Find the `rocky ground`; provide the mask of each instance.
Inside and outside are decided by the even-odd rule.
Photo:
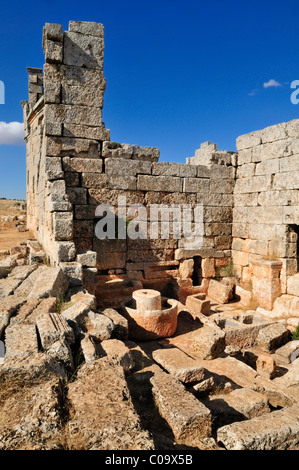
[[[224,303],[211,298],[201,300],[190,298],[184,303],[178,302],[178,323],[174,336],[162,340],[138,342],[131,338],[127,321],[118,309],[97,310],[95,298],[82,287],[71,287],[61,268],[46,266],[43,252],[35,241],[27,240],[0,252],[0,449],[135,450],[272,450],[299,449],[299,343],[292,339],[290,324],[284,319],[267,317],[264,312],[253,310],[232,298]],[[297,317],[294,308],[291,316]]]

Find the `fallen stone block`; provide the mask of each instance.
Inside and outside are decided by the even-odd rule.
[[[258,373],[258,374],[271,380],[272,379],[276,376],[277,370],[276,362],[274,358],[272,356],[268,355],[259,355],[256,361],[256,369]]]
[[[167,422],[171,428],[177,442],[186,445],[195,447],[200,444],[200,439],[204,437],[211,437],[211,412],[192,394],[187,391],[183,384],[170,375],[162,372],[154,374],[151,380],[153,397],[161,415]]]
[[[154,450],[154,444],[148,432],[143,429],[138,415],[135,410],[122,367],[105,357],[99,360],[86,364],[80,369],[76,380],[68,385],[68,398],[72,406],[72,413],[66,427],[69,435],[69,444],[71,448],[77,448],[78,437],[80,438],[81,448],[96,450]]]
[[[60,364],[65,368],[68,369],[73,369],[74,367],[74,362],[72,353],[69,342],[64,339],[59,339],[59,340],[53,343],[47,348],[47,352],[48,356],[52,357]]]
[[[112,320],[115,326],[114,330],[113,331],[113,337],[120,340],[125,341],[128,339],[128,320],[120,314],[114,309],[110,308],[106,308],[106,309],[101,311],[102,314],[106,316]]]
[[[17,311],[26,301],[26,298],[25,298],[18,296],[12,295],[2,300],[0,307],[0,338],[2,338],[4,332],[10,321],[10,319]]]
[[[84,359],[86,363],[92,362],[99,358],[98,347],[98,346],[95,342],[94,338],[88,334],[83,336],[85,337],[81,339],[81,348]]]
[[[36,318],[36,324],[39,334],[42,346],[44,350],[48,350],[53,344],[60,340],[65,340],[69,344],[73,344],[75,341],[74,331],[69,325],[67,321],[64,316],[57,313],[45,313]]]
[[[75,331],[81,328],[84,324],[84,320],[87,315],[91,311],[88,305],[81,301],[79,301],[67,309],[62,312],[61,314],[68,322],[72,328],[75,328]]]
[[[123,367],[124,371],[128,371],[132,369],[134,365],[133,359],[129,348],[121,341],[117,339],[110,339],[106,340],[103,340],[100,345],[101,350],[107,355],[109,359],[111,359]]]
[[[219,428],[217,432],[217,442],[223,444],[227,450],[299,450],[299,422],[298,418],[299,412],[299,404],[295,405],[245,421],[235,423]]]
[[[296,341],[290,341],[286,344],[275,351],[275,358],[278,364],[289,364],[295,361],[298,356],[299,358],[299,340],[294,340]]]
[[[256,339],[256,344],[261,347],[264,351],[273,351],[288,342],[290,338],[290,333],[288,329],[281,323],[277,322],[263,328],[259,332]]]
[[[28,296],[28,298],[37,297],[37,298],[54,297],[59,297],[64,295],[68,288],[68,282],[62,270],[58,267],[46,267],[46,269],[41,272],[39,276],[34,283],[31,291]]]
[[[225,342],[225,332],[218,328],[214,328],[209,326],[205,326],[199,330],[197,334],[193,336],[192,350],[195,356],[200,358],[208,360],[213,359],[219,356],[224,350],[226,345]]]
[[[80,301],[84,303],[92,309],[96,309],[96,297],[88,292],[84,290],[79,290],[79,291],[73,294],[71,294],[70,301],[73,302],[78,302]]]
[[[38,352],[38,342],[36,330],[35,325],[26,324],[12,323],[6,328],[5,333],[6,358],[13,357],[26,357],[34,355]]]
[[[198,364],[195,360],[177,348],[168,348],[164,349],[159,349],[154,351],[152,355],[154,360],[164,369],[172,375],[179,380],[184,383],[190,383],[199,381],[203,380],[205,374],[205,370],[203,366]]]
[[[186,298],[186,308],[195,314],[200,313],[204,315],[209,315],[210,313],[210,300],[206,300],[206,295],[204,294],[193,294],[195,295],[191,295]]]
[[[6,277],[12,270],[17,264],[17,260],[15,256],[9,256],[11,257],[7,257],[0,261],[0,278]]]
[[[212,396],[207,405],[212,412],[213,417],[213,421],[216,427],[223,426],[233,422],[248,420],[258,416],[260,416],[270,412],[267,398],[262,394],[252,390],[244,388],[236,389],[229,393]]]
[[[220,303],[226,303],[230,300],[232,293],[232,288],[230,284],[225,284],[215,280],[211,279],[209,283],[208,292],[208,297]]]
[[[81,264],[82,263],[72,262],[61,262],[59,265],[62,270],[64,273],[70,286],[80,286],[82,285],[83,277],[83,268]]]
[[[82,266],[87,267],[96,267],[97,261],[97,253],[93,251],[89,250],[83,250],[81,251],[77,251],[77,262],[82,264]]]
[[[99,313],[96,313],[90,310],[87,315],[84,319],[84,325],[83,329],[89,331],[87,332],[96,339],[100,341],[107,340],[111,338],[115,325],[111,319],[104,315]]]

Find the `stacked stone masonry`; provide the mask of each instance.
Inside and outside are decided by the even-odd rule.
[[[185,164],[160,162],[158,148],[117,143],[110,140],[110,132],[101,120],[106,83],[103,72],[104,40],[103,24],[70,21],[68,31],[63,32],[61,25],[46,24],[43,33],[43,45],[45,60],[44,69],[28,68],[29,80],[29,101],[22,101],[27,145],[27,188],[28,226],[45,251],[51,264],[61,266],[73,286],[84,284],[103,307],[116,306],[135,289],[140,287],[158,289],[163,294],[183,300],[190,294],[207,293],[210,279],[222,279],[234,275],[239,288],[252,292],[252,299],[263,308],[271,310],[277,297],[287,292],[287,280],[297,272],[299,212],[299,146],[299,120],[284,123],[237,138],[237,152],[219,150],[216,144],[205,142]],[[200,207],[203,237],[200,244],[186,244],[185,238],[177,238],[173,232],[166,240],[160,232],[157,238],[149,237],[151,227],[157,228],[163,221],[159,212],[149,226],[149,217],[156,205],[164,205],[171,209],[187,205],[191,208]],[[123,215],[120,199],[125,197],[126,208],[141,205],[146,208],[143,226],[147,232],[147,238],[132,239],[128,237],[101,240],[96,237],[96,227],[101,217],[97,211],[98,205],[109,204],[125,225],[134,217]],[[191,211],[191,226],[194,230],[196,213]]]

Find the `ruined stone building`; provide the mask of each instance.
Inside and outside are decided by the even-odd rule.
[[[117,305],[135,289],[140,287],[157,289],[164,295],[184,300],[188,294],[208,291],[210,280],[215,279],[224,283],[234,276],[235,294],[267,310],[272,310],[276,299],[282,294],[299,295],[298,266],[299,222],[299,120],[279,124],[237,138],[237,152],[219,151],[216,144],[205,142],[185,164],[159,162],[159,149],[113,142],[102,120],[103,101],[106,84],[103,71],[104,37],[103,24],[70,21],[68,31],[63,32],[62,25],[46,24],[43,33],[43,47],[46,59],[43,69],[29,68],[29,101],[22,101],[27,148],[27,187],[28,227],[45,251],[51,265],[60,265],[72,285],[84,285],[91,293],[95,294],[100,307]],[[187,246],[184,239],[159,237],[133,240],[129,237],[101,240],[94,234],[99,218],[96,213],[97,205],[106,204],[118,208],[119,196],[126,197],[126,205],[138,204],[147,207],[148,213],[153,205],[202,207],[203,238],[200,246]]]

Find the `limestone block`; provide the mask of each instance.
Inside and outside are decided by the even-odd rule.
[[[65,194],[66,192],[66,185],[64,180],[60,179],[60,180],[47,181],[46,191],[45,195],[56,194]]]
[[[105,173],[110,176],[115,176],[113,175],[120,176],[124,175],[131,176],[135,176],[138,174],[151,174],[151,162],[146,161],[130,160],[125,159],[121,158],[117,159],[111,158],[107,158],[105,161]]]
[[[260,162],[266,160],[272,159],[279,158],[290,155],[291,149],[292,140],[284,139],[285,140],[280,140],[270,143],[266,143],[252,149],[252,162]]]
[[[203,210],[204,218],[204,222],[218,222],[216,223],[223,222],[227,223],[231,221],[232,221],[232,208],[230,207],[204,207]]]
[[[211,193],[232,194],[234,190],[235,183],[235,179],[223,178],[216,178],[212,177],[210,181],[210,189]]]
[[[273,187],[273,188],[278,190],[289,189],[299,189],[299,171],[295,171],[291,172],[287,172],[279,173],[274,176]]]
[[[299,155],[292,155],[292,156],[281,158],[279,161],[280,166],[279,168],[280,172],[296,171],[299,167]]]
[[[91,69],[103,69],[104,40],[102,36],[93,36],[70,31],[64,33],[64,56],[63,63],[67,65],[90,68]]]
[[[107,186],[112,189],[129,190],[136,190],[137,180],[135,176],[130,176],[126,175],[128,176],[112,176],[108,177],[107,182]]]
[[[110,139],[110,130],[102,127],[102,122],[99,117],[98,127],[92,127],[89,123],[90,119],[87,115],[86,120],[88,123],[87,125],[81,125],[70,123],[64,124],[63,131],[63,136],[68,137],[82,138],[99,140]]]
[[[82,264],[83,266],[88,267],[95,267],[97,262],[97,253],[93,251],[89,250],[83,250],[81,251],[77,251],[77,262]]]
[[[100,127],[102,122],[102,113],[101,108],[97,107],[81,106],[72,105],[56,104],[45,104],[44,112],[45,114],[45,121],[60,123],[63,123],[67,128],[69,124],[72,124],[82,126]],[[68,137],[72,137],[71,135]]]
[[[192,177],[197,177],[197,167],[184,164],[164,162],[157,162],[153,163],[152,170],[153,175],[169,176]]]
[[[62,63],[63,57],[63,46],[62,42],[45,39],[43,42],[45,57],[46,62],[55,63]]]
[[[287,294],[298,296],[299,296],[299,274],[296,274],[288,278],[287,283]]]
[[[87,314],[86,318],[84,318],[84,325],[90,335],[96,339],[100,341],[107,340],[111,338],[115,326],[112,320],[105,315],[98,313],[94,312],[90,310]]]
[[[64,318],[73,328],[76,324],[80,329],[84,324],[84,321],[86,316],[87,316],[90,311],[90,307],[86,303],[81,300],[80,300],[75,303],[75,304],[61,312],[61,314]]]
[[[85,188],[67,188],[66,192],[70,203],[76,205],[85,204],[86,206],[87,202],[87,189]]]
[[[88,335],[85,335],[83,339],[82,338],[80,344],[82,352],[85,362],[88,363],[92,362],[99,358],[98,350],[97,345],[94,340],[92,336]]]
[[[192,259],[187,259],[189,260],[184,260],[180,263],[179,270],[179,276],[182,278],[189,278],[192,276],[194,267],[194,260]]]
[[[45,79],[44,90],[44,99],[46,104],[52,103],[53,104],[58,104],[60,103],[61,95],[61,84],[59,83],[53,83],[46,80]]]
[[[260,176],[255,176],[251,178],[246,178],[238,179],[236,182],[235,187],[235,191],[237,194],[240,193],[253,193],[270,190],[271,186],[271,175],[258,175]],[[278,176],[277,174],[275,177]]]
[[[69,212],[72,208],[67,196],[68,195],[62,194],[58,194],[54,193],[56,194],[50,194],[49,199],[46,199],[46,207],[48,208],[49,212],[60,212],[64,211]]]
[[[208,297],[220,303],[227,303],[229,300],[231,295],[232,289],[231,285],[227,285],[218,281],[211,279],[209,283],[208,293]]]
[[[238,153],[238,165],[240,166],[242,165],[251,163],[252,159],[252,148],[248,147],[250,148],[242,149],[240,149]]]
[[[90,87],[83,84],[78,81],[76,84],[72,84],[66,83],[66,78],[63,76],[62,81],[61,100],[62,104],[80,105],[87,106],[93,106],[103,108],[103,98],[106,86],[106,81],[103,77],[101,72],[98,72],[98,79],[96,83],[94,79],[90,83]]]
[[[99,23],[93,22],[70,21],[69,24],[69,31],[86,35],[89,35],[103,37],[104,35],[104,27],[103,25]]]
[[[175,348],[167,348],[165,349],[158,349],[153,352],[153,358],[161,367],[172,375],[177,379],[184,383],[190,383],[200,381],[204,378],[205,370],[203,366],[198,364],[196,361],[179,349]]]
[[[73,236],[78,239],[87,237],[88,238],[92,238],[94,235],[94,224],[92,220],[74,220],[73,223]]]
[[[267,355],[263,354],[265,355],[259,355],[256,361],[256,369],[259,375],[266,378],[270,379],[270,380],[274,378],[277,372],[277,368],[275,359],[271,355]]]
[[[107,175],[105,174],[98,174],[83,172],[82,175],[82,185],[84,188],[88,188],[99,189],[106,188],[108,180]],[[133,180],[136,181],[136,180],[133,176]],[[135,186],[136,188],[136,184],[135,182]]]
[[[279,348],[275,350],[275,358],[277,363],[280,364],[289,364],[295,361],[299,355],[299,340],[294,340],[296,341],[290,341],[286,344]]]
[[[181,192],[181,178],[177,177],[159,176],[139,175],[137,181],[137,189],[143,191],[156,191],[161,192],[159,191],[172,192]]]
[[[63,29],[61,25],[57,24],[49,23],[45,23],[43,30],[43,39],[50,39],[50,40],[62,42],[63,40]]]
[[[45,135],[48,136],[61,136],[62,134],[62,124],[60,123],[51,122],[47,121],[45,124]],[[56,179],[54,178],[52,177],[52,179]]]
[[[114,309],[110,308],[107,308],[101,312],[102,314],[106,316],[112,320],[115,326],[114,330],[113,331],[113,337],[120,340],[124,341],[128,339],[128,320],[119,313]]]
[[[298,412],[298,404],[295,405],[245,421],[239,422],[224,426],[218,429],[217,434],[217,441],[222,443],[227,450],[272,450],[298,449],[299,442],[298,435],[298,421],[296,417]]]
[[[174,378],[167,374],[161,372],[154,375],[150,380],[152,386],[152,390],[155,402],[162,417],[166,420],[172,431],[178,443],[193,446],[199,445],[200,438],[211,436],[211,413],[207,408],[190,393],[186,391],[184,386]],[[171,395],[171,400],[168,399]]]
[[[237,178],[245,178],[254,176],[255,172],[255,164],[253,163],[246,163],[238,167],[237,172]]]
[[[5,341],[6,351],[5,360],[12,358],[27,358],[37,353],[38,351],[38,343],[35,325],[24,323],[12,323],[6,328],[5,333]]]
[[[272,159],[264,161],[261,162],[256,164],[255,173],[255,175],[270,175],[278,173],[280,169],[280,161],[277,157],[276,159]]]
[[[226,423],[236,421],[242,421],[247,418],[248,419],[263,415],[270,412],[267,398],[262,394],[248,388],[240,388],[226,394],[222,394],[218,395],[209,402],[209,406],[216,417],[216,428]]]
[[[60,241],[55,243],[55,252],[54,257],[57,262],[58,263],[63,262],[74,261],[76,253],[75,243],[71,242]]]
[[[215,262],[214,258],[203,258],[201,263],[202,275],[202,276],[206,278],[210,278],[215,276]]]
[[[67,279],[70,286],[78,286],[82,285],[83,277],[83,273],[82,266],[80,263],[74,262],[60,262],[59,266],[65,275]]]
[[[73,216],[71,212],[54,212],[53,215],[53,231],[54,239],[57,241],[65,241],[72,240],[73,234]]]
[[[36,320],[36,324],[39,334],[42,346],[46,350],[55,343],[60,340],[66,340],[70,344],[74,343],[75,339],[74,332],[67,322],[64,316],[56,313],[47,313],[39,316]]]
[[[265,351],[272,351],[282,346],[288,342],[290,333],[285,327],[282,323],[273,323],[260,330],[256,339],[256,343]]]
[[[236,146],[238,151],[260,145],[262,141],[261,138],[261,131],[256,131],[251,133],[243,135],[238,137],[236,141]]]
[[[210,183],[209,179],[201,178],[194,178],[188,177],[190,178],[184,178],[183,181],[183,192],[187,192],[191,193],[193,192],[198,193],[208,193],[210,189]]]
[[[249,291],[239,286],[236,286],[235,289],[235,296],[241,303],[245,305],[249,305],[251,303],[252,299],[252,295],[251,291]]]
[[[103,162],[101,159],[97,159],[79,158],[64,157],[62,160],[63,162],[63,167],[64,171],[70,172],[91,173],[102,173]]]
[[[86,139],[67,137],[57,137],[53,136],[51,137],[47,137],[45,141],[45,151],[47,156],[69,156],[81,158],[99,158],[98,141],[90,139]]]
[[[54,358],[58,363],[64,365],[62,366],[66,368],[72,370],[74,367],[74,363],[73,356],[71,348],[69,344],[66,340],[62,339],[59,339],[59,340],[50,345],[47,349],[47,354],[50,358]]]
[[[133,357],[129,348],[121,341],[117,339],[110,339],[101,341],[101,348],[106,355],[121,366],[122,366],[125,372],[129,371],[129,370],[133,369],[134,365]]]
[[[203,326],[193,338],[192,348],[193,354],[201,359],[207,360],[211,360],[216,358],[224,351],[225,347],[225,332],[218,328],[214,328],[207,326]]]
[[[286,123],[281,123],[276,125],[272,126],[266,128],[261,131],[261,135],[262,143],[272,142],[275,141],[285,139],[289,136],[288,135],[286,131]]]
[[[37,298],[54,297],[58,297],[64,294],[68,287],[68,282],[62,270],[58,267],[45,267],[45,269],[38,268],[33,274],[35,275],[35,280],[33,284],[32,288],[27,298]],[[20,287],[22,291],[22,284]],[[33,275],[31,274],[28,279]]]
[[[71,302],[77,302],[81,301],[91,308],[89,309],[96,310],[96,300],[95,296],[86,291],[86,289],[76,288],[73,290],[76,292],[71,295]]]

